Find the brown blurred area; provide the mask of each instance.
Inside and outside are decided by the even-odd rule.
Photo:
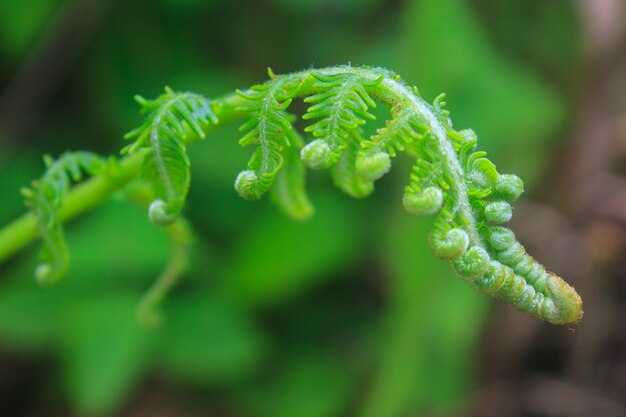
[[[560,332],[536,322],[524,320],[520,314],[501,305],[487,329],[481,354],[484,385],[474,396],[471,415],[484,417],[509,416],[596,416],[611,417],[626,416],[626,180],[626,19],[626,4],[619,0],[586,0],[581,2],[585,39],[585,84],[577,107],[576,120],[552,156],[552,170],[542,187],[543,191],[535,202],[518,207],[513,225],[520,238],[536,257],[567,277],[584,299],[585,316],[581,324]]]

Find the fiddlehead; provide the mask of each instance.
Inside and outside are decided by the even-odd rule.
[[[498,225],[507,222],[512,216],[512,204],[523,191],[523,183],[517,176],[499,173],[484,152],[478,151],[476,134],[471,130],[454,130],[441,94],[431,105],[422,98],[416,88],[408,87],[396,74],[381,68],[341,66],[281,75],[270,74],[270,80],[211,103],[202,97],[189,93],[175,93],[169,90],[155,101],[140,100],[145,110],[151,112],[143,126],[127,136],[137,138],[136,142],[126,149],[129,153],[141,147],[151,148],[144,164],[144,176],[152,185],[158,198],[150,207],[151,220],[160,225],[173,220],[182,207],[189,183],[189,164],[184,143],[186,126],[200,138],[217,120],[214,109],[223,121],[230,121],[245,114],[249,118],[240,130],[247,132],[239,143],[257,146],[246,169],[235,180],[236,191],[245,199],[259,199],[273,184],[272,200],[295,218],[306,218],[313,211],[304,191],[304,166],[315,169],[332,167],[333,182],[353,197],[366,197],[373,189],[373,182],[389,171],[393,157],[404,152],[415,161],[403,199],[403,205],[412,215],[436,215],[428,240],[434,256],[449,261],[458,275],[478,290],[498,297],[522,311],[556,324],[577,323],[582,317],[582,302],[575,290],[528,255],[511,231]],[[291,116],[286,112],[293,99],[298,97],[311,104],[303,118],[317,120],[304,130],[313,133],[313,139],[305,145],[292,126]],[[379,101],[390,108],[391,120],[371,138],[362,138],[361,125],[374,118],[368,111]]]
[[[35,274],[37,281],[43,285],[50,285],[59,281],[67,271],[69,263],[69,252],[65,240],[62,226],[58,213],[63,203],[63,198],[70,188],[72,182],[80,181],[85,173],[92,175],[100,173],[106,165],[106,160],[94,154],[87,152],[66,152],[56,160],[47,155],[43,158],[47,169],[43,176],[39,180],[33,181],[32,188],[22,188],[26,206],[31,208],[36,218],[38,231],[43,243],[39,256],[40,262],[36,269]]]
[[[151,149],[144,161],[142,171],[143,178],[150,183],[156,196],[149,208],[149,217],[152,223],[163,226],[173,223],[184,205],[190,182],[190,164],[184,141],[187,127],[199,138],[204,138],[203,125],[219,122],[212,109],[210,101],[198,94],[175,92],[167,87],[164,94],[154,100],[147,100],[140,96],[136,96],[136,101],[142,106],[142,112],[148,113],[148,117],[140,127],[128,133],[125,139],[135,139],[134,143],[124,148],[121,152],[130,154],[143,147]]]
[[[392,119],[387,122],[386,126],[378,130],[376,134],[368,141],[362,143],[362,147],[358,155],[357,164],[357,169],[360,176],[373,182],[388,172],[391,166],[391,158],[396,156],[400,152],[410,152],[412,147],[422,139],[428,130],[428,127],[424,120],[421,120],[420,115],[414,113],[409,109],[404,109],[396,107],[392,110]],[[414,150],[410,153],[415,154]]]

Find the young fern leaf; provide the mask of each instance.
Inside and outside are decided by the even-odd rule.
[[[422,216],[437,213],[442,208],[444,201],[444,191],[449,190],[449,185],[444,179],[443,168],[436,157],[434,146],[435,138],[428,134],[422,137],[418,137],[419,141],[415,147],[418,157],[412,169],[409,185],[405,189],[403,200],[403,204],[406,210],[415,215]],[[448,211],[441,213],[444,217]],[[449,205],[453,201],[447,201]]]
[[[418,142],[423,139],[428,130],[428,126],[425,121],[420,118],[420,115],[414,113],[409,109],[399,109],[396,107],[392,112],[392,119],[388,121],[385,127],[378,129],[377,133],[368,141],[363,142],[357,158],[357,171],[360,177],[369,181],[374,181],[378,179],[388,172],[391,167],[391,158],[396,156],[400,152],[404,152],[410,149],[414,149]]]
[[[357,173],[357,165],[356,167],[357,155],[363,141],[361,134],[361,129],[358,127],[350,131],[349,136],[345,138],[346,146],[338,162],[332,168],[331,172],[335,185],[341,189],[347,194],[354,198],[363,198],[369,196],[372,192],[374,188],[373,182],[363,180]]]
[[[237,90],[237,94],[249,102],[245,105],[240,107],[236,110],[250,114],[247,122],[240,127],[240,131],[248,132],[239,140],[240,146],[258,145],[248,164],[248,169],[240,172],[235,181],[235,188],[241,197],[248,200],[255,200],[260,198],[271,186],[283,163],[283,149],[290,146],[289,136],[292,126],[285,111],[289,106],[299,87],[299,83],[281,78],[275,78],[264,84],[255,85],[245,92]],[[269,69],[270,77],[275,77]]]
[[[328,168],[337,162],[346,146],[352,131],[367,121],[365,119],[375,120],[374,116],[367,111],[369,107],[375,108],[376,104],[370,96],[367,89],[377,86],[382,81],[382,77],[370,80],[348,73],[341,73],[330,75],[314,72],[312,74],[316,81],[314,88],[320,92],[303,99],[308,103],[312,103],[302,119],[320,119],[305,129],[306,132],[311,132],[316,139],[302,148],[301,157],[306,166],[313,169],[323,169]]]
[[[364,197],[373,191],[373,182],[389,171],[391,158],[402,151],[416,160],[403,199],[404,206],[412,215],[436,215],[429,237],[429,246],[434,256],[448,261],[459,277],[479,291],[496,296],[520,310],[555,324],[578,323],[582,317],[582,301],[574,289],[557,276],[549,272],[526,252],[510,230],[499,225],[511,219],[512,204],[523,191],[523,182],[516,175],[500,174],[484,152],[478,151],[476,134],[470,130],[455,131],[441,94],[431,105],[395,74],[382,68],[340,66],[276,76],[271,71],[269,81],[220,100],[215,104],[225,122],[245,113],[249,119],[240,129],[246,133],[239,144],[257,146],[245,170],[236,179],[235,188],[244,199],[258,199],[274,184],[272,200],[292,217],[303,219],[313,212],[304,190],[304,166],[317,169],[333,166],[332,174],[335,184],[353,197]],[[137,98],[149,116],[141,127],[126,136],[137,140],[124,151],[130,154],[142,147],[149,148],[143,167],[143,176],[151,183],[157,198],[150,206],[150,218],[156,224],[172,223],[183,206],[189,183],[189,163],[185,147],[186,127],[202,138],[207,124],[218,123],[209,101],[193,93],[176,93],[166,88],[166,93],[154,101]],[[79,179],[81,171],[98,173],[103,162],[90,154],[68,154],[55,163],[48,160],[49,170],[26,194],[44,241],[43,264],[37,270],[43,282],[55,281],[67,267],[67,255],[56,213],[72,179]],[[287,109],[296,96],[311,104],[303,119],[317,119],[306,131],[312,132],[314,140],[302,148],[301,139],[292,127]],[[375,100],[384,103],[391,111],[391,120],[368,141],[362,139],[360,126],[373,117],[367,110],[375,106]]]
[[[304,144],[303,140],[294,128],[287,133],[291,146],[283,148],[283,166],[276,176],[270,195],[271,199],[281,210],[294,219],[302,221],[311,217],[314,211],[306,192],[305,185],[305,179],[306,171],[299,157],[299,152]]]
[[[465,255],[467,262],[456,262],[455,268],[461,277],[471,282],[480,291],[494,295],[536,317],[556,323],[578,322],[582,316],[582,302],[574,290],[555,274],[547,272],[543,266],[525,252],[525,248],[516,240],[512,231],[506,228],[489,224],[507,222],[512,216],[511,202],[516,201],[523,191],[523,183],[517,176],[508,174],[502,175],[497,172],[495,165],[485,158],[486,153],[475,150],[477,141],[476,136],[471,130],[459,132],[449,131],[448,136],[456,145],[460,162],[464,168],[469,201],[476,218],[480,220],[479,229],[485,243],[485,249],[472,248],[473,253]],[[468,264],[475,265],[474,271],[469,271]]]
[[[188,127],[195,136],[202,139],[205,135],[202,126],[208,124],[217,124],[218,120],[211,107],[211,101],[197,94],[176,92],[166,87],[164,94],[154,100],[147,100],[139,96],[134,97],[142,108],[142,112],[148,113],[148,117],[140,127],[128,133],[124,139],[135,139],[134,143],[124,148],[121,152],[131,154],[141,148],[145,147],[150,149],[142,168],[142,177],[150,183],[156,196],[149,208],[149,220],[156,225],[165,226],[174,222],[184,205],[190,182],[190,162],[187,154],[185,142]]]
[[[47,169],[43,176],[39,180],[33,181],[32,188],[22,189],[26,206],[32,209],[37,222],[37,226],[43,245],[39,253],[40,262],[36,269],[35,274],[37,280],[40,284],[48,286],[56,283],[66,274],[69,264],[69,252],[64,237],[62,225],[57,215],[63,204],[63,198],[70,189],[72,182],[80,181],[84,174],[95,175],[101,173],[106,165],[106,160],[97,155],[87,152],[66,152],[56,160],[47,155],[43,158]]]

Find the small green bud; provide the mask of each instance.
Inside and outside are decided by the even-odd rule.
[[[516,240],[514,232],[508,228],[496,226],[491,228],[491,234],[489,238],[489,243],[494,249],[498,251],[502,251],[508,249]]]
[[[453,267],[461,278],[473,280],[483,276],[489,267],[490,258],[487,252],[482,247],[474,246],[467,250],[460,256],[453,260]]]
[[[511,174],[506,174],[502,175],[499,175],[495,185],[495,190],[497,194],[501,196],[505,199],[510,202],[517,200],[524,190],[524,185],[522,180],[518,176]]]
[[[45,286],[50,285],[52,282],[51,277],[52,279],[52,268],[50,264],[46,263],[41,263],[36,267],[35,272],[35,276],[36,280],[40,285]]]
[[[356,164],[357,175],[364,181],[368,182],[372,182],[378,179],[384,175],[390,170],[391,164],[390,155],[385,152],[378,152],[374,154],[364,155],[360,155],[357,157]]]
[[[302,161],[305,166],[311,169],[327,169],[334,163],[331,150],[328,144],[320,139],[318,139],[311,142],[302,148],[300,156]]]
[[[419,216],[433,214],[439,211],[443,204],[443,193],[438,187],[428,187],[420,193],[406,192],[403,198],[403,204],[406,210],[410,213]]]
[[[258,177],[254,170],[244,170],[239,173],[235,181],[235,188],[239,195],[243,198],[247,200],[256,200],[261,197],[257,190]]]
[[[429,241],[431,252],[438,258],[451,260],[456,258],[464,252],[465,252],[469,244],[469,236],[463,229],[453,228],[444,234],[438,233],[431,233]]]
[[[502,201],[488,203],[485,209],[485,216],[487,220],[491,222],[502,223],[508,222],[512,216],[512,208],[510,204],[506,202]]]
[[[500,290],[506,281],[511,278],[511,275],[515,273],[509,268],[505,267],[497,261],[492,260],[489,264],[487,269],[483,276],[474,281],[474,285],[482,292],[489,294],[493,294]]]
[[[167,205],[163,200],[157,199],[150,204],[148,211],[148,215],[150,222],[158,226],[167,226],[171,224],[175,221],[177,217],[177,213],[172,213],[169,209]]]

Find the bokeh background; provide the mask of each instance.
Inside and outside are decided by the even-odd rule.
[[[303,224],[287,218],[265,199],[251,204],[238,198],[231,184],[251,152],[238,147],[236,125],[222,129],[190,148],[193,178],[186,214],[196,229],[191,270],[163,305],[164,321],[157,329],[142,328],[135,320],[136,303],[167,260],[168,244],[165,234],[148,223],[144,209],[117,196],[99,209],[72,222],[66,230],[73,258],[70,274],[57,288],[40,289],[33,280],[36,247],[15,257],[0,268],[0,414],[8,416],[186,416],[245,417],[626,416],[626,80],[625,3],[620,0],[538,1],[518,0],[154,0],[0,0],[0,220],[4,224],[24,211],[19,189],[43,172],[41,156],[78,148],[115,155],[123,144],[122,135],[142,122],[132,95],[157,96],[165,85],[216,97],[265,79],[267,65],[277,72],[344,63],[380,65],[393,69],[430,99],[445,91],[456,128],[472,127],[501,172],[515,172],[526,181],[526,192],[516,207],[512,227],[532,254],[576,286],[586,303],[583,324],[569,328],[541,323],[471,289],[428,252],[426,237],[431,219],[417,219],[403,212],[400,198],[411,166],[401,159],[369,199],[355,202],[333,187],[327,172],[309,172],[308,184],[317,215]]]

